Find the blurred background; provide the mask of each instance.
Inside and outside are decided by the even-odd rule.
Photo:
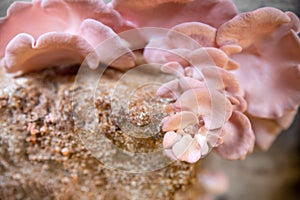
[[[224,172],[228,177],[230,185],[229,191],[224,195],[217,198],[220,200],[254,200],[252,199],[261,200],[298,200],[300,196],[300,113],[298,112],[293,124],[290,128],[282,133],[275,142],[269,151],[263,152],[257,150],[243,161],[227,161],[218,157],[214,154],[210,154],[204,162],[206,167],[218,170]],[[248,11],[253,10],[259,7],[270,6],[286,11],[288,10],[300,15],[300,0],[295,0],[234,0],[241,11]],[[7,8],[14,0],[0,0],[0,16],[5,16]]]
[[[228,176],[229,184],[229,189],[227,193],[217,198],[220,200],[254,200],[298,200],[300,196],[300,117],[300,111],[294,120],[293,125],[287,130],[281,133],[281,134],[267,152],[263,152],[259,150],[255,150],[252,154],[247,156],[245,160],[241,161],[228,161],[221,158],[214,154],[210,154],[204,162],[205,168],[213,169],[224,173]]]

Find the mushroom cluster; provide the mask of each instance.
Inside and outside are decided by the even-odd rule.
[[[40,70],[44,68],[56,66],[68,66],[82,63],[87,56],[96,49],[99,44],[107,39],[114,38],[113,42],[114,48],[127,50],[128,54],[121,57],[111,65],[121,69],[133,67],[135,63],[135,57],[116,34],[133,27],[124,21],[118,12],[108,7],[103,1],[95,0],[76,1],[68,0],[34,0],[31,2],[15,2],[9,7],[6,17],[0,19],[0,57],[4,57],[1,63],[7,73],[23,73]],[[90,66],[95,67],[100,61],[105,62],[110,56],[108,51],[105,55],[96,52],[94,59],[91,61]]]
[[[114,0],[107,5],[101,0],[34,0],[30,2],[15,2],[9,9],[6,17],[0,19],[0,54],[2,67],[9,73],[25,73],[53,66],[67,66],[81,63],[87,55],[94,53],[94,58],[89,60],[90,67],[97,67],[100,62],[108,64],[112,67],[125,70],[135,66],[138,62],[135,54],[130,49],[131,43],[118,35],[124,31],[136,29],[143,38],[140,28],[151,27],[169,29],[165,34],[147,34],[143,49],[143,58],[148,63],[159,63],[163,73],[168,73],[175,76],[174,80],[166,83],[158,89],[157,95],[170,101],[166,108],[168,115],[162,122],[162,129],[165,133],[163,144],[167,154],[175,159],[192,163],[197,161],[212,149],[227,159],[242,159],[253,150],[255,144],[262,149],[268,149],[278,134],[292,123],[300,103],[300,42],[298,34],[300,30],[300,21],[295,14],[268,7],[240,14],[231,0]],[[114,53],[106,49],[113,49],[119,52],[127,52],[112,62],[109,62]],[[96,48],[100,44],[109,39],[108,48]]]
[[[220,155],[228,159],[235,159],[244,158],[246,154],[253,151],[255,137],[249,120],[243,112],[245,112],[247,104],[243,96],[243,91],[234,75],[220,66],[226,66],[228,59],[219,60],[215,62],[207,51],[201,49],[192,53],[193,57],[201,58],[201,63],[184,67],[177,62],[172,61],[162,66],[162,71],[178,76],[178,78],[162,85],[157,92],[160,97],[169,99],[172,102],[167,108],[170,115],[163,119],[163,123],[162,130],[166,133],[164,138],[163,145],[169,155],[179,160],[190,162],[195,162],[208,153],[211,148],[215,148]],[[211,49],[219,53],[216,49]]]

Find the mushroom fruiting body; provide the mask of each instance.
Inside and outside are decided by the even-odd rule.
[[[134,46],[135,37],[143,40],[136,43],[142,44],[143,56],[146,62],[162,64],[161,71],[178,77],[162,85],[157,92],[158,97],[174,100],[168,107],[168,115],[162,122],[162,128],[165,133],[163,144],[168,155],[181,161],[196,162],[213,148],[222,156],[229,159],[242,159],[253,150],[254,142],[263,149],[267,149],[280,131],[290,126],[300,102],[300,44],[298,35],[300,28],[300,22],[295,14],[268,7],[245,13],[238,14],[235,6],[231,0],[156,0],[152,1],[142,0],[113,0],[108,6],[101,0],[74,1],[70,0],[33,0],[32,3],[24,2],[16,2],[11,5],[6,18],[0,18],[0,56],[3,57],[1,64],[8,73],[37,71],[47,67],[80,64],[88,57],[87,63],[94,69],[101,62],[119,69],[127,69],[136,65],[135,56],[129,48]],[[118,34],[125,30],[136,28],[130,42],[125,40],[130,38],[120,38]],[[145,35],[137,28],[154,27]],[[168,28],[167,32],[161,32],[161,28]]]
[[[263,149],[268,149],[278,134],[284,129],[288,128],[292,122],[300,103],[300,41],[297,35],[300,30],[300,22],[297,16],[290,12],[283,12],[274,8],[261,8],[252,12],[244,13],[237,16],[220,27],[217,36],[217,41],[218,45],[232,44],[241,46],[243,50],[239,53],[232,55],[233,59],[240,64],[240,68],[233,72],[245,92],[245,99],[248,103],[247,114],[250,119],[256,135],[256,144]]]
[[[245,102],[242,96],[242,90],[239,86],[234,76],[225,70],[217,66],[208,66],[201,68],[191,67],[184,68],[183,66],[179,67],[172,63],[168,64],[162,66],[162,70],[179,76],[177,79],[164,84],[158,89],[157,94],[162,97],[174,99],[174,102],[169,109],[169,116],[164,119],[162,123],[162,130],[166,133],[163,144],[166,149],[168,155],[182,161],[195,162],[208,153],[211,148],[216,148],[219,154],[228,159],[240,159],[245,158],[246,154],[253,151],[255,137],[249,119],[242,113],[245,109]],[[189,71],[193,70],[193,73],[183,73],[188,70]]]
[[[113,0],[111,5],[115,10],[119,11],[122,16],[133,24],[138,27],[159,27],[170,28],[178,24],[186,22],[202,22],[211,26],[218,27],[233,17],[237,14],[237,10],[234,4],[231,0],[151,0],[153,1],[145,0]]]
[[[117,33],[130,28],[122,19],[119,13],[107,7],[105,3],[99,0],[74,1],[62,0],[33,0],[32,3],[28,2],[14,2],[8,10],[6,17],[0,19],[0,56],[4,57],[2,61],[2,65],[5,69],[9,73],[37,71],[46,67],[59,66],[65,66],[79,64],[91,53],[95,51],[95,62],[90,64],[94,67],[98,65],[98,62],[106,62],[115,49],[121,49],[128,54],[120,56],[120,61],[113,60],[112,66],[123,69],[134,66],[134,55],[123,44]],[[106,40],[110,40],[113,45],[111,49],[106,49],[106,56],[98,52],[102,50],[96,47]]]
[[[300,102],[300,44],[298,35],[299,31],[299,20],[297,16],[290,12],[285,13],[275,8],[262,8],[251,12],[239,14],[217,28],[200,22],[186,22],[172,27],[169,33],[163,37],[151,39],[144,51],[145,59],[149,62],[163,64],[162,71],[181,77],[176,81],[168,82],[158,90],[158,95],[178,100],[185,91],[191,88],[183,87],[182,80],[186,80],[193,87],[203,87],[212,76],[208,73],[204,74],[203,69],[211,69],[218,67],[219,79],[213,88],[223,92],[233,106],[233,113],[228,122],[224,124],[221,136],[223,144],[218,145],[217,152],[224,157],[231,159],[244,158],[246,154],[252,150],[255,138],[258,146],[263,149],[267,149],[272,143],[278,133],[289,126],[292,122]],[[197,83],[195,80],[199,81],[203,83]]]

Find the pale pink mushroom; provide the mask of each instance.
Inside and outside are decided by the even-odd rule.
[[[172,151],[177,159],[181,161],[185,161],[190,163],[194,163],[198,161],[201,157],[201,147],[199,144],[191,135],[187,134],[187,135],[182,136],[182,138],[173,146]]]
[[[209,147],[216,147],[216,151],[223,157],[229,159],[242,159],[253,150],[255,138],[249,119],[242,113],[238,111],[232,111],[232,107],[228,100],[221,96],[214,96],[218,104],[224,104],[221,102],[225,101],[225,107],[216,105],[212,106],[212,102],[213,102],[207,89],[202,88],[202,89],[197,88],[195,89],[189,89],[181,95],[173,105],[173,110],[177,112],[173,115],[166,117],[163,121],[162,131],[166,132],[163,142],[164,146],[168,151],[168,155],[182,161],[192,162],[196,162],[202,155],[206,155],[209,151]]]
[[[162,128],[163,131],[166,132],[174,130],[181,130],[189,126],[192,126],[199,123],[197,116],[192,112],[186,111],[184,111],[176,114],[172,116],[169,116],[163,120],[164,122]]]
[[[217,41],[220,46],[225,45],[238,45],[242,47],[243,51],[231,57],[240,64],[240,68],[234,72],[240,84],[245,91],[245,98],[248,104],[247,110],[256,136],[256,144],[264,150],[268,149],[276,137],[281,131],[289,126],[293,118],[296,111],[300,103],[300,43],[298,35],[300,28],[300,23],[298,17],[292,13],[288,12],[285,13],[274,8],[262,8],[255,11],[239,15],[234,18],[220,27],[217,34]]]
[[[199,160],[201,156],[201,147],[197,140],[190,135],[189,133],[185,133],[184,129],[191,126],[195,126],[199,123],[197,117],[191,112],[181,112],[169,117],[164,119],[163,130],[167,131],[164,137],[163,141],[163,145],[166,150],[167,154],[175,159],[188,162],[193,163]]]
[[[231,115],[230,105],[227,113],[222,112],[227,108],[214,105],[216,109],[222,109],[213,111],[212,106],[212,101],[207,87],[201,87],[199,88],[187,88],[184,93],[180,95],[176,102],[173,105],[174,114],[167,117],[162,121],[162,130],[167,133],[165,134],[163,143],[165,148],[168,150],[168,155],[177,159],[189,162],[195,162],[199,160],[202,155],[206,155],[209,151],[209,145],[214,147],[217,143],[221,133],[221,129],[225,122],[229,117],[225,115]],[[223,102],[219,98],[218,103]],[[212,124],[211,119],[215,120]],[[222,123],[216,125],[216,122]],[[220,116],[224,113],[224,117]],[[221,119],[216,119],[216,117]]]
[[[214,65],[223,68],[227,70],[233,70],[238,68],[239,64],[234,61],[229,57],[226,53],[220,49],[213,47],[204,47],[193,51],[189,54],[188,59],[192,66],[198,67],[202,68],[202,66],[204,67],[208,65]],[[227,53],[232,53],[228,51],[227,51]]]
[[[123,17],[131,22],[138,27],[161,27],[170,28],[180,23],[187,22],[201,22],[215,27],[219,27],[219,26],[233,17],[238,13],[235,6],[231,0],[155,0],[151,1],[147,0],[113,0],[111,4],[113,8],[119,11]]]
[[[202,118],[205,124],[205,128],[209,130],[213,130],[222,127],[225,122],[230,118],[232,112],[232,108],[231,104],[224,95],[217,91],[211,91],[206,88],[194,88],[196,89],[191,89],[184,92],[177,100],[173,105],[174,111],[180,111],[184,110],[191,111]]]
[[[187,67],[184,69],[179,63],[171,62],[162,66],[162,71],[178,76],[179,78],[166,83],[158,89],[157,94],[164,98],[171,98],[177,101],[171,105],[171,109],[175,114],[165,118],[163,121],[162,131],[167,132],[164,138],[164,146],[168,155],[175,159],[182,160],[189,162],[194,159],[198,158],[200,152],[202,156],[207,154],[210,148],[222,146],[222,153],[219,153],[224,157],[230,159],[240,159],[244,158],[246,154],[252,151],[254,142],[254,137],[249,120],[245,115],[238,111],[245,111],[247,105],[243,97],[244,93],[234,75],[222,68],[205,64],[199,63],[199,68],[195,67]],[[192,136],[187,138],[177,146],[175,154],[173,148],[187,133]],[[186,151],[182,152],[183,158],[179,154],[179,149],[183,149],[188,143],[191,148],[185,147]],[[197,151],[197,146],[194,141],[195,139],[202,149]],[[183,129],[188,126],[193,127],[186,130]],[[233,109],[234,111],[234,117],[232,114]]]
[[[208,144],[212,147],[217,147],[223,142],[222,129],[231,116],[232,109],[245,111],[247,104],[243,97],[244,93],[237,80],[232,74],[224,69],[232,70],[238,68],[238,64],[227,56],[242,51],[241,46],[235,45],[223,45],[219,50],[216,45],[216,28],[199,22],[181,23],[174,27],[163,37],[157,38],[153,38],[146,47],[144,53],[145,59],[150,62],[163,64],[162,71],[179,77],[180,78],[164,84],[156,93],[163,98],[169,98],[177,100],[172,106],[172,110],[176,112],[191,111],[197,115],[205,123],[198,129],[204,134],[197,134],[197,131],[194,132],[195,135],[193,139],[199,140],[198,143],[201,147],[201,155],[206,155],[209,151]],[[164,124],[168,124],[168,131],[175,130],[176,126],[170,126],[171,122],[176,124],[179,121],[169,117],[169,120],[163,122],[163,132],[164,130]],[[173,153],[170,150],[169,154]]]
[[[180,78],[169,82],[165,84],[158,90],[158,95],[176,98],[176,102],[172,104],[171,109],[176,113],[167,117],[162,121],[162,131],[167,132],[164,138],[164,147],[168,155],[175,159],[190,162],[196,162],[202,155],[206,155],[209,151],[209,147],[215,147],[221,156],[228,159],[243,159],[248,153],[252,152],[255,139],[254,134],[249,119],[242,113],[237,110],[245,111],[245,108],[233,107],[234,103],[242,107],[246,105],[239,105],[245,103],[243,99],[241,103],[239,102],[242,98],[243,92],[234,76],[222,68],[216,67],[208,67],[197,71],[198,73],[202,72],[207,82],[207,84],[199,80],[184,76],[180,73]],[[171,71],[170,68],[163,70],[176,74],[183,71],[176,65],[171,65]],[[176,95],[172,96],[175,90]]]
[[[229,159],[240,159],[244,158],[246,154],[252,151],[255,138],[249,121],[246,116],[239,112],[234,115],[241,115],[242,120],[234,120],[238,117],[232,117],[232,110],[246,111],[247,105],[243,97],[245,93],[240,86],[238,81],[233,74],[226,70],[232,67],[227,67],[230,60],[224,51],[211,47],[207,48],[196,48],[190,51],[186,56],[189,60],[192,66],[183,66],[173,60],[167,63],[162,66],[162,71],[180,77],[161,86],[156,94],[162,97],[172,98],[177,101],[172,105],[172,111],[179,112],[163,121],[163,130],[169,134],[164,139],[165,143],[168,144],[168,154],[175,159],[182,160],[183,158],[177,155],[184,145],[190,144],[191,148],[187,148],[184,154],[184,161],[188,161],[200,157],[198,153],[200,151],[202,156],[207,154],[212,147],[218,148],[222,148],[222,156]],[[178,136],[178,130],[181,123],[179,119],[184,111],[194,112],[202,122],[198,124],[198,130],[193,130],[194,136],[188,136],[189,140],[181,143],[175,154],[173,149],[170,150],[170,146],[174,146],[182,140]],[[228,45],[226,50],[230,53],[242,50],[236,45]],[[202,149],[197,152],[194,141],[195,139]],[[190,123],[195,124],[195,120],[184,118],[187,120],[184,124]],[[235,129],[232,133],[229,127],[238,127],[239,130]],[[244,139],[243,141],[243,134],[246,134]],[[192,46],[185,45],[188,48]],[[171,57],[166,57],[167,60]],[[186,159],[190,156],[192,158]]]
[[[226,94],[227,98],[231,98],[230,99],[233,105],[238,105],[241,107],[237,110],[244,112],[247,105],[244,99],[243,100],[244,92],[243,90],[240,86],[238,81],[234,75],[228,71],[224,69],[220,68],[216,66],[206,66],[201,69],[194,67],[189,67],[185,68],[185,73],[186,77],[184,78],[190,77],[191,81],[193,78],[196,85],[196,80],[200,81],[203,84],[210,87],[214,90],[217,90]],[[196,86],[195,86],[191,88],[196,88]]]
[[[296,109],[300,103],[300,43],[297,34],[299,30],[300,23],[298,18],[293,14],[289,12],[285,13],[274,8],[262,8],[252,12],[240,14],[220,27],[217,34],[217,41],[220,46],[231,44],[237,44],[243,48],[242,52],[231,56],[240,64],[240,68],[234,72],[245,92],[245,98],[248,104],[247,112],[254,116],[264,118],[270,118],[275,119],[281,117],[288,111]]]
[[[110,60],[114,51],[120,52],[127,55],[119,55],[122,63],[122,67],[119,60],[111,64],[119,68],[125,68],[134,66],[134,56],[122,43],[115,32],[118,32],[123,30],[129,28],[118,13],[112,9],[107,7],[103,1],[99,0],[73,1],[63,0],[35,0],[31,3],[27,2],[14,2],[8,10],[7,17],[0,19],[0,57],[3,57],[2,64],[6,71],[11,73],[35,71],[52,66],[62,66],[80,64],[88,54],[92,52],[97,46],[107,39],[111,39],[113,45],[104,44],[105,48],[110,47],[114,49],[107,49],[104,55],[100,48],[97,49],[98,58],[95,60],[103,62],[114,61],[116,60]]]
[[[233,111],[233,113],[231,117],[227,123],[225,125],[223,131],[225,132],[223,138],[223,143],[219,146],[215,149],[222,157],[233,160],[240,159],[244,159],[247,154],[253,151],[255,138],[249,119],[242,113],[238,111]]]
[[[196,22],[192,22],[190,23],[186,23],[180,24],[172,28],[164,37],[156,38],[151,39],[145,48],[144,55],[147,62],[152,63],[157,63],[164,64],[171,61],[176,61],[180,63],[185,66],[189,65],[189,55],[192,51],[205,46],[214,46],[215,43],[216,29],[208,25],[202,23]]]
[[[195,79],[187,77],[181,77],[180,79],[176,79],[166,83],[161,86],[157,91],[157,95],[163,98],[169,98],[173,100],[174,100],[178,99],[181,94],[182,96],[182,93],[189,89],[196,88],[206,88],[205,83]]]
[[[174,48],[178,47],[179,48],[183,48],[187,49],[192,50],[196,49],[200,47],[213,47],[215,44],[216,28],[213,27],[209,25],[199,22],[187,22],[185,23],[181,23],[173,27],[169,30],[165,39],[166,40],[170,41]]]
[[[169,62],[165,64],[166,65],[161,66],[161,71],[167,73],[180,77],[184,75],[184,69],[182,65],[179,64],[181,63],[175,62]]]
[[[171,28],[165,36],[161,37],[156,37],[152,38],[146,46],[144,51],[144,55],[145,59],[148,63],[154,63],[165,64],[169,62],[179,62],[183,67],[190,66],[196,66],[198,67],[210,65],[216,65],[223,68],[228,69],[235,69],[238,67],[238,63],[237,63],[227,56],[241,51],[241,47],[237,45],[224,45],[222,48],[218,49],[216,45],[216,28],[199,22],[188,22],[186,23],[179,24]]]
[[[233,74],[226,70],[221,68],[213,67],[206,67],[201,70],[204,78],[205,76],[205,81],[210,83],[211,87],[221,92],[223,92],[234,107],[234,110],[239,110],[237,111],[245,112],[245,111],[247,107],[247,103],[244,98],[244,91],[241,87],[237,79]],[[193,73],[197,73],[199,70],[198,71]]]
[[[164,135],[163,142],[163,147],[166,149],[171,149],[174,145],[175,144],[180,140],[182,136],[173,131],[169,131]]]
[[[202,146],[206,152],[203,152],[208,153],[208,148],[207,143],[205,147],[204,142],[199,138],[196,138],[195,134],[199,134],[197,132],[199,122],[197,117],[193,112],[184,111],[175,114],[175,115],[168,117],[163,120],[163,131],[166,131],[163,141],[163,145],[166,150],[167,155],[173,158],[181,161],[185,161],[191,163],[197,162],[200,158],[202,154]]]
[[[151,39],[150,41],[146,46],[143,53],[145,60],[149,63],[165,64],[171,62],[177,62],[180,64],[184,66],[188,66],[189,65],[188,56],[191,52],[191,50],[186,48],[176,48],[176,47],[173,43],[174,41],[169,40],[164,37],[160,38]],[[179,37],[183,37],[181,36],[179,35]],[[196,44],[193,40],[194,44]]]

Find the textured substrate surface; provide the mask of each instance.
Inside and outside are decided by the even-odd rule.
[[[131,152],[128,156],[133,158],[140,152],[148,153],[161,148],[162,135],[159,131],[148,137],[135,137],[139,132],[139,128],[134,134],[126,133],[126,125],[130,124],[138,128],[151,124],[155,117],[160,118],[164,116],[152,116],[151,109],[156,105],[163,108],[164,104],[155,98],[155,89],[142,88],[131,95],[127,113],[120,112],[117,96],[111,96],[111,91],[115,90],[116,84],[123,74],[109,69],[99,82],[94,99],[85,99],[80,104],[79,100],[85,92],[91,92],[88,87],[81,85],[74,86],[75,76],[63,74],[53,70],[48,70],[41,73],[32,74],[14,79],[1,76],[0,96],[0,199],[150,199],[172,199],[175,191],[184,189],[194,181],[195,173],[195,166],[189,164],[176,162],[155,171],[151,170],[151,166],[145,169],[148,173],[129,173],[128,170],[132,172],[139,172],[139,168],[134,169],[131,162],[121,163],[125,170],[115,170],[121,165],[116,166],[114,161],[122,160],[122,156],[115,152],[115,148],[103,147],[97,140],[99,136],[104,136],[122,151]],[[96,116],[96,127],[94,132],[84,132],[82,127],[74,122],[74,109],[78,111],[75,118],[80,119],[80,109],[85,104],[93,105]],[[116,85],[122,89],[137,87],[131,83],[121,82]],[[142,165],[148,165],[156,160],[141,160]],[[128,122],[122,123],[120,115],[124,115]],[[76,104],[71,102],[76,97]],[[113,116],[112,110],[116,110]],[[119,127],[124,125],[123,130]],[[100,154],[98,158],[97,149]]]

